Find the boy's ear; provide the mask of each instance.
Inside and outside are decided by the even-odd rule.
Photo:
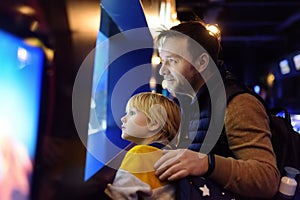
[[[200,54],[196,60],[195,64],[196,64],[195,66],[198,72],[200,73],[204,71],[207,67],[209,62],[210,57],[209,57],[208,53],[205,52],[201,54],[201,56]]]
[[[149,131],[153,132],[154,131],[158,131],[161,127],[160,123],[156,121],[152,121],[154,122],[151,122],[148,126]]]

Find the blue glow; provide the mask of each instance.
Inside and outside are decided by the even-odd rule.
[[[254,88],[254,92],[258,94],[259,94],[261,89],[259,85],[255,85]]]
[[[105,158],[107,149],[101,147],[106,145],[102,143],[105,141],[106,122],[107,104],[107,91],[108,71],[107,73],[108,58],[106,52],[110,51],[107,43],[102,43],[108,38],[99,31],[97,39],[97,47],[95,51],[95,60],[92,89],[90,114],[88,130],[87,151],[86,155],[85,180],[87,180],[103,167],[104,163],[100,162],[100,160],[105,160],[107,161],[112,158]]]
[[[153,52],[149,49],[145,49],[142,53],[134,51],[121,55],[115,60],[114,59],[116,49],[124,47],[117,41],[112,41],[109,37],[117,33],[142,27],[147,27],[147,23],[139,0],[125,0],[121,1],[117,0],[105,0],[101,2],[101,9],[105,15],[101,15],[101,21],[97,39],[97,47],[95,51],[95,55],[92,87],[91,92],[91,103],[88,127],[87,150],[86,157],[85,174],[84,178],[86,181],[116,156],[129,143],[120,137],[121,131],[116,123],[120,123],[120,117],[116,116],[117,122],[112,116],[111,110],[108,106],[112,104],[112,88],[121,76],[127,71],[136,66],[144,64],[150,60]],[[153,40],[150,31],[147,31],[145,35],[139,35],[135,34],[135,38],[129,37],[124,33],[124,40],[128,42],[133,41],[141,41],[146,42],[153,47]],[[114,109],[119,106],[120,110],[117,114],[123,113],[125,102],[118,102]],[[108,64],[110,65],[110,72],[107,68]],[[130,9],[124,9],[130,5]],[[114,70],[119,66],[119,70]],[[149,79],[151,74],[149,69]],[[113,64],[109,61],[114,61]],[[146,77],[147,72],[144,72]],[[120,96],[125,96],[119,93]]]
[[[23,144],[27,149],[31,159],[34,159],[35,154],[38,130],[41,88],[43,60],[44,56],[42,51],[40,48],[28,46],[21,39],[0,30],[0,89],[1,93],[0,100],[0,136],[5,135]]]
[[[291,123],[295,131],[299,133],[300,135],[300,114],[291,114]]]

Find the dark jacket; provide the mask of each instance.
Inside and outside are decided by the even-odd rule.
[[[217,76],[209,80],[214,85],[209,90],[207,84],[202,87],[198,92],[196,97],[193,101],[190,97],[187,97],[182,95],[178,96],[179,101],[182,107],[183,117],[182,115],[183,123],[181,129],[182,133],[181,138],[181,143],[180,147],[187,147],[192,150],[196,151],[200,151],[203,153],[207,153],[211,152],[225,157],[234,157],[232,153],[229,149],[225,131],[224,123],[224,119],[225,111],[227,103],[226,104],[227,97],[218,96],[221,90],[225,87],[225,93],[221,93],[226,95],[226,90],[233,84],[232,77],[229,72],[225,72],[222,74],[223,82],[221,83]],[[214,140],[205,142],[206,148],[203,147],[204,151],[200,150],[203,144],[205,138],[207,134],[213,134],[215,135],[217,142]],[[221,126],[221,134],[211,131],[208,133],[208,130],[213,130],[214,126]],[[212,119],[215,115],[219,120],[213,120],[220,122],[217,124],[211,123]],[[214,116],[212,113],[212,109],[213,105],[217,111]],[[215,98],[211,98],[212,95]]]

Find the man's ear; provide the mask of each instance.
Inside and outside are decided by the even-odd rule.
[[[198,57],[196,60],[195,65],[196,68],[199,73],[203,72],[207,67],[209,62],[210,57],[209,57],[208,53],[204,52],[206,53],[203,53],[199,56]]]

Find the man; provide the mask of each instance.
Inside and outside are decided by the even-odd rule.
[[[218,62],[220,43],[218,37],[206,29],[206,25],[201,21],[184,22],[168,30],[162,31],[157,38],[157,44],[162,63],[159,73],[163,76],[169,92],[174,94],[179,100],[187,121],[184,123],[180,138],[188,138],[192,139],[188,149],[169,150],[155,163],[156,175],[162,180],[175,181],[187,176],[202,176],[207,177],[224,188],[244,198],[271,198],[277,193],[280,177],[276,164],[276,160],[270,139],[271,135],[268,116],[262,103],[255,97],[247,93],[237,95],[226,106],[226,96],[222,88],[227,91],[231,82],[227,80],[229,74],[222,64],[214,65]],[[219,138],[219,123],[215,123],[221,117],[225,126],[224,131]],[[215,136],[216,142],[212,142],[211,135]],[[188,129],[184,129],[185,124],[188,124]],[[210,138],[208,145],[205,138]],[[224,107],[224,115],[220,112]],[[207,151],[212,149],[211,154]]]

